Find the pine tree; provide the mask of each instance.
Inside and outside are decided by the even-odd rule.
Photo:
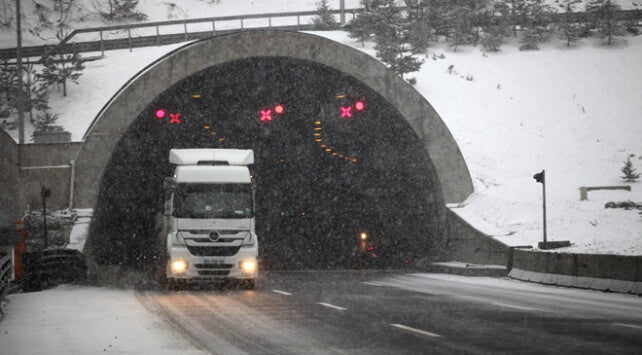
[[[526,0],[523,2],[522,15],[524,18],[522,36],[520,40],[520,50],[527,50],[538,49],[538,43],[544,41],[549,30],[547,25],[550,21],[549,17],[553,10],[550,6],[546,5],[542,0]]]
[[[316,11],[317,15],[313,18],[313,22],[315,29],[320,30],[330,30],[339,27],[332,13],[331,12],[326,0],[322,0],[317,3]]]
[[[417,71],[423,62],[415,58],[409,53],[408,40],[408,24],[401,15],[401,11],[395,4],[395,0],[387,0],[378,10],[380,21],[375,31],[375,39],[376,43],[375,48],[377,57],[385,63],[389,65],[390,69],[402,77],[406,73]]]
[[[482,47],[485,51],[492,52],[499,52],[500,48],[503,43],[506,36],[506,28],[502,25],[491,25],[486,27],[485,27],[481,36],[481,43]]]
[[[449,37],[450,45],[457,51],[458,46],[471,43],[473,42],[473,34],[472,15],[473,13],[469,3],[465,1],[452,1],[446,14],[446,18],[450,20],[451,26],[448,37]]]
[[[565,0],[565,5],[559,5],[565,9],[565,13],[557,27],[559,32],[559,38],[566,41],[567,48],[569,47],[579,39],[581,31],[580,25],[573,21],[574,6],[583,1],[579,0]]]
[[[408,43],[412,46],[411,50],[413,54],[421,53],[426,51],[430,44],[431,39],[432,35],[432,29],[426,21],[422,19],[418,19],[414,21],[409,23],[408,30]]]
[[[379,7],[378,2],[374,5],[370,4],[370,1],[366,1],[362,0],[362,4],[364,7],[364,12],[358,15],[351,21],[347,27],[349,33],[349,37],[359,40],[362,44],[362,47],[365,46],[365,42],[374,36],[379,22],[380,17],[378,13]]]
[[[33,64],[28,64],[23,67],[24,74],[23,72],[24,107],[24,111],[29,113],[30,123],[35,124],[34,111],[45,111],[49,109],[48,101],[49,103],[48,88],[49,84],[42,75],[43,74],[36,70]]]
[[[640,173],[636,173],[636,169],[634,168],[630,159],[635,155],[630,155],[624,163],[624,165],[621,171],[624,175],[620,177],[627,182],[633,182],[637,180],[641,175]]]
[[[96,5],[101,16],[110,20],[131,19],[142,21],[147,19],[147,15],[135,10],[139,0],[100,0]]]
[[[503,16],[505,23],[512,27],[513,36],[517,38],[517,27],[523,27],[526,23],[526,13],[525,9],[527,0],[496,0],[495,3],[495,8],[500,11]]]
[[[502,27],[502,32],[507,36],[509,35],[509,31],[511,24],[511,19],[512,9],[509,5],[507,0],[497,0],[493,2],[492,11],[492,15],[489,22],[483,26],[485,30],[487,26],[488,27]]]
[[[350,38],[356,39],[361,42],[363,48],[365,45],[365,41],[369,40],[373,36],[374,30],[374,24],[370,21],[368,21],[372,18],[365,14],[358,14],[346,27]]]
[[[34,133],[32,133],[32,138],[34,138],[35,132],[41,132],[62,131],[63,127],[58,125],[54,125],[58,118],[58,114],[53,114],[47,110],[46,110],[38,114],[36,119],[34,123]]]
[[[610,0],[591,0],[586,6],[586,11],[594,14],[600,28],[600,33],[602,38],[607,38],[607,44],[611,45],[613,36],[621,35],[621,26],[616,20],[617,12],[621,10],[621,7]]]
[[[63,97],[66,97],[67,93],[67,82],[70,81],[78,85],[78,79],[82,74],[82,72],[85,68],[79,55],[75,53],[72,55],[60,55],[56,61],[51,57],[45,58],[44,63],[45,67],[43,70],[42,75],[45,80],[51,84],[62,85],[63,91]]]
[[[431,42],[436,41],[435,36],[440,33],[447,33],[444,29],[444,18],[443,13],[448,0],[404,0],[407,8],[408,34],[408,43],[411,45],[413,54],[424,52],[429,46]]]
[[[509,36],[510,20],[511,9],[508,5],[506,1],[499,0],[492,3],[492,6],[488,7],[485,14],[485,19],[481,26],[482,26],[482,32],[480,39],[482,47],[485,51],[494,52],[499,51],[506,37]]]
[[[522,35],[520,39],[520,43],[519,50],[538,50],[539,48],[538,43],[542,41],[542,37],[539,31],[535,29],[531,28],[523,28]]]
[[[0,90],[3,91],[6,99],[6,102],[10,102],[12,99],[11,95],[16,85],[16,76],[15,74],[16,70],[16,66],[2,66],[0,69]]]

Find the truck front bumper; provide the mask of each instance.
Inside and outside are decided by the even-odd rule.
[[[177,247],[172,247],[169,251],[169,258],[166,270],[166,275],[168,279],[172,279],[188,281],[204,281],[226,279],[255,279],[258,273],[257,250],[255,247],[240,248],[237,254],[230,256],[197,256],[190,254],[187,248]]]

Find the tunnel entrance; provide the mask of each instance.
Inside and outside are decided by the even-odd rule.
[[[216,65],[186,78],[161,94],[138,116],[117,145],[103,175],[87,250],[99,264],[120,264],[143,268],[152,265],[161,251],[156,248],[155,218],[163,209],[163,179],[174,171],[167,159],[171,148],[230,148],[253,149],[255,153],[253,172],[257,187],[256,204],[260,259],[263,268],[313,269],[370,267],[397,267],[409,264],[439,249],[445,218],[444,203],[435,170],[422,143],[398,111],[378,94],[349,75],[313,62],[283,57],[255,57]],[[369,236],[364,245],[358,237],[364,231]]]

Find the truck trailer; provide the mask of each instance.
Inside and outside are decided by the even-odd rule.
[[[237,281],[242,287],[250,289],[254,287],[258,271],[258,240],[255,230],[254,185],[249,167],[254,161],[253,151],[236,149],[170,149],[169,162],[175,166],[174,175],[166,179],[164,184],[165,194],[164,214],[158,223],[159,239],[164,245],[166,252],[164,262],[165,270],[164,277],[169,285],[192,282],[207,282],[214,283],[226,280]]]

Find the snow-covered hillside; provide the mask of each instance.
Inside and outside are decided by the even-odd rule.
[[[606,47],[600,39],[583,39],[576,47],[568,49],[561,42],[554,39],[538,51],[520,52],[514,44],[506,44],[500,53],[483,53],[476,47],[460,47],[456,53],[444,44],[430,48],[421,71],[408,75],[417,79],[416,87],[436,109],[451,131],[462,151],[475,184],[475,193],[453,209],[476,227],[510,245],[535,245],[542,238],[541,185],[533,180],[532,175],[546,168],[549,240],[570,240],[574,245],[566,251],[642,255],[642,218],[635,210],[603,209],[604,202],[632,200],[642,204],[642,182],[626,184],[619,177],[623,162],[630,154],[636,171],[642,172],[642,79],[642,36],[634,37],[619,37],[614,45]],[[72,85],[66,98],[52,95],[51,110],[61,116],[57,123],[72,133],[72,140],[79,141],[100,109],[129,78],[150,62],[180,45],[108,52],[104,59],[88,63],[79,86]],[[230,14],[306,10],[313,8],[315,0],[293,1],[259,0],[239,2],[226,0],[211,6],[208,1],[180,1],[182,9],[189,9],[184,16],[221,16]],[[591,191],[588,201],[579,201],[579,186],[631,185],[632,191]],[[316,33],[374,55],[372,43],[363,48],[343,32]],[[155,21],[168,18],[162,6],[151,6],[152,0],[141,0],[139,7]],[[346,1],[346,6],[356,6],[357,1]],[[330,1],[332,8],[338,8],[338,1]],[[8,132],[17,140],[17,130]],[[205,14],[205,5],[213,11]]]

